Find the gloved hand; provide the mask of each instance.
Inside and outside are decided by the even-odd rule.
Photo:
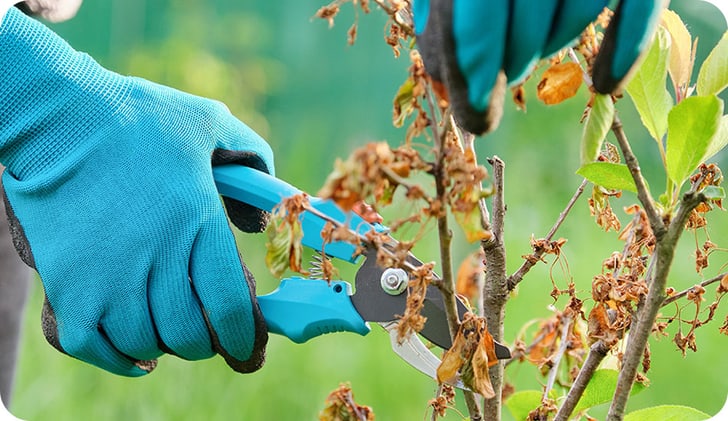
[[[500,120],[506,81],[516,84],[525,78],[537,60],[550,56],[574,41],[588,24],[594,20],[607,4],[608,0],[594,1],[572,0],[512,0],[484,1],[414,0],[413,11],[417,43],[427,71],[437,81],[445,84],[456,119],[466,130],[478,134],[494,129]],[[601,93],[611,93],[615,91],[640,54],[645,49],[656,24],[663,4],[663,0],[620,0],[595,62],[593,74],[594,88]]]
[[[62,352],[117,374],[129,376],[144,375],[157,365],[154,360],[166,351],[188,360],[205,359],[219,352],[236,371],[249,372],[261,367],[268,332],[255,298],[254,280],[242,262],[214,183],[210,165],[235,162],[273,173],[272,151],[263,139],[231,115],[224,104],[105,70],[85,54],[79,53],[41,24],[11,8],[0,26],[0,160],[7,168],[1,179],[17,249],[26,263],[38,270],[46,293],[42,327],[49,342]],[[262,230],[265,220],[263,212],[226,200],[230,217],[240,228],[249,231]]]

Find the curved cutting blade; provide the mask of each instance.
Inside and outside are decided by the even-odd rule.
[[[428,349],[422,342],[417,335],[413,335],[400,342],[398,338],[398,322],[381,322],[380,324],[389,334],[392,347],[395,353],[412,366],[419,371],[432,378],[437,380],[437,368],[441,365],[441,360]],[[454,386],[461,389],[467,389],[463,384],[458,375],[454,382],[450,383]]]
[[[391,295],[383,290],[380,282],[381,276],[385,269],[376,264],[376,251],[368,249],[365,255],[366,259],[356,274],[355,283],[355,292],[351,299],[354,306],[359,313],[366,321],[379,322],[389,322],[398,320],[400,316],[404,314],[406,307],[406,291],[396,295]],[[429,341],[443,349],[448,349],[452,346],[442,294],[437,288],[431,287],[427,289],[422,315],[428,318],[420,334]],[[508,359],[512,357],[508,348],[496,342],[496,354],[499,359]],[[466,306],[458,299],[458,313],[462,317],[467,310]],[[407,261],[416,267],[423,264],[411,254]]]

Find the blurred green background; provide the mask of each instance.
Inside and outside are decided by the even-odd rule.
[[[384,42],[385,15],[376,9],[369,16],[345,6],[332,29],[313,17],[323,0],[278,2],[218,0],[116,1],[86,0],[75,20],[51,26],[78,49],[89,53],[104,66],[124,74],[131,74],[225,102],[236,115],[268,139],[275,151],[278,176],[312,193],[317,191],[336,160],[368,141],[385,140],[398,145],[405,132],[391,126],[391,102],[409,64],[406,52],[397,60]],[[376,326],[366,338],[351,334],[324,335],[300,346],[280,337],[271,336],[266,365],[254,374],[242,375],[231,372],[220,358],[195,363],[164,356],[153,374],[139,379],[120,378],[57,353],[42,337],[39,318],[43,290],[34,281],[29,302],[16,389],[10,412],[26,420],[125,419],[159,420],[288,419],[316,419],[327,395],[342,382],[350,382],[358,402],[371,406],[381,420],[423,420],[436,385],[391,353],[387,335]],[[535,80],[527,84],[528,111],[524,115],[509,102],[499,131],[476,142],[481,159],[498,154],[506,163],[506,197],[508,208],[506,231],[510,273],[516,269],[529,249],[529,236],[543,237],[581,181],[574,173],[578,166],[581,113],[588,96],[583,87],[577,97],[555,107],[542,106],[535,98]],[[728,386],[727,338],[716,331],[727,312],[724,304],[713,323],[698,330],[698,352],[682,357],[668,338],[652,341],[651,386],[630,401],[629,410],[660,404],[683,404],[714,414],[725,404]],[[570,276],[555,267],[554,277],[562,288],[572,275],[583,298],[589,297],[591,277],[600,271],[601,261],[621,246],[613,232],[605,234],[593,223],[584,197],[558,235],[570,240],[563,249],[570,269]],[[506,339],[511,342],[525,321],[550,316],[549,266],[540,264],[529,274],[508,305]],[[671,2],[699,38],[698,63],[703,59],[727,26],[716,10],[697,1]],[[627,98],[618,105],[627,133],[652,186],[663,186],[657,152]],[[691,249],[695,237],[690,232],[684,236],[669,283],[680,291],[719,272],[726,253],[716,253],[702,277],[695,273]],[[272,291],[278,284],[263,265],[265,235],[239,235],[239,245],[250,268],[257,276],[259,295]],[[539,389],[545,381],[533,366],[513,364],[506,374],[518,389]],[[726,248],[728,214],[714,211],[710,231],[712,241]],[[434,236],[430,235],[415,250],[422,260],[437,260]],[[454,259],[458,262],[473,250],[456,230]],[[628,194],[613,206],[624,225],[628,220],[620,208],[636,199]],[[358,41],[348,47],[346,30],[358,18]],[[352,281],[352,269],[342,271],[342,278]],[[725,170],[725,155],[718,156]],[[453,413],[446,419],[460,419]]]

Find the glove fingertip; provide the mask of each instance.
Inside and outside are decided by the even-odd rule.
[[[254,294],[255,284],[252,276],[245,265],[243,265],[245,276],[249,280],[248,285],[251,290],[255,335],[253,341],[253,346],[249,356],[244,360],[234,356],[231,352],[224,348],[217,333],[211,323],[206,313],[202,312],[209,331],[213,349],[217,353],[222,357],[230,368],[239,373],[251,373],[261,368],[265,361],[265,351],[268,340],[268,332],[266,323]]]
[[[610,94],[619,90],[631,71],[635,68],[635,64],[644,52],[655,29],[664,4],[663,0],[621,0],[617,7],[604,36],[599,52],[595,60],[592,78],[594,87],[597,92],[603,94]]]
[[[45,296],[41,314],[41,325],[44,336],[49,344],[61,353],[94,365],[115,374],[130,377],[139,377],[150,373],[157,365],[157,360],[134,360],[122,354],[106,341],[105,335],[101,331],[93,335],[85,335],[86,340],[76,346],[84,357],[77,356],[73,351],[69,352],[61,343],[55,312]]]
[[[223,349],[211,328],[212,336],[213,346],[217,352],[221,355],[229,366],[235,371],[241,373],[250,373],[256,371],[262,367],[265,361],[265,352],[268,339],[268,331],[266,323],[255,294],[255,280],[245,264],[241,260],[244,275],[247,280],[248,287],[250,291],[250,296],[252,300],[252,310],[254,321],[255,334],[252,351],[249,357],[245,360],[241,360],[231,355],[227,350]]]
[[[479,135],[491,132],[497,128],[503,115],[503,108],[507,84],[506,75],[502,72],[500,72],[492,89],[489,94],[489,100],[488,105],[485,110],[481,111],[476,110],[462,95],[458,95],[454,96],[452,104],[455,116],[459,125],[468,132]]]
[[[267,326],[255,295],[256,287],[255,279],[248,269],[239,253],[225,217],[222,215],[207,224],[198,234],[190,258],[190,278],[192,287],[198,298],[202,310],[201,314],[209,336],[212,351],[221,355],[228,365],[237,372],[246,373],[256,371],[263,365],[268,336]]]

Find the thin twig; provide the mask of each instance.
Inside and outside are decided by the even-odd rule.
[[[443,386],[442,384],[439,384],[436,390],[435,397],[436,398],[440,396],[442,394]],[[431,417],[431,421],[437,421],[438,416],[438,412],[433,408],[433,411]]]
[[[662,305],[663,307],[668,305],[680,299],[687,295],[693,287],[692,287],[672,295],[665,300]],[[728,276],[728,271],[715,277],[702,282],[698,285],[705,287],[716,282],[721,281],[724,277]]]
[[[545,337],[547,333],[542,331],[539,335],[534,338],[532,342],[521,351],[515,348],[511,349],[511,359],[505,362],[505,367],[507,367],[511,364],[517,362],[522,358],[530,354],[531,351],[537,346],[538,346]]]
[[[485,285],[482,294],[484,298],[483,307],[488,329],[495,341],[502,342],[504,335],[504,328],[505,308],[509,295],[506,268],[506,253],[504,241],[504,225],[506,210],[504,195],[504,181],[505,163],[499,158],[495,156],[488,161],[493,166],[493,184],[494,194],[492,203],[491,238],[481,243],[486,259]],[[501,392],[504,374],[504,365],[501,361],[497,364],[490,368],[489,373],[495,394],[493,398],[485,400],[483,410],[484,417],[488,420],[501,420]]]
[[[520,268],[508,278],[508,288],[510,292],[521,282],[523,278],[533,266],[537,263],[544,253],[544,250],[539,250],[532,253],[533,259],[525,259]],[[555,234],[562,224],[575,204],[578,199],[583,193],[588,182],[588,180],[584,179],[568,203],[565,208],[560,214],[557,220],[550,230],[545,239],[548,241],[552,240]]]
[[[562,323],[562,330],[563,328],[560,344],[547,377],[547,383],[544,389],[543,396],[543,400],[547,399],[551,390],[552,389],[558,374],[560,363],[565,353],[568,348],[569,342],[568,338],[572,320],[570,317],[565,317],[564,323]]]
[[[617,140],[624,156],[625,162],[630,171],[637,188],[637,195],[646,213],[652,229],[657,241],[665,234],[666,228],[649,192],[645,180],[642,175],[638,161],[631,148],[623,129],[621,121],[617,115],[615,114],[611,129]]]
[[[568,393],[562,405],[555,416],[554,421],[566,421],[570,417],[594,373],[609,351],[609,347],[603,341],[599,340],[591,346],[588,355]]]
[[[451,251],[452,232],[449,227],[447,214],[443,213],[437,217],[440,255],[441,281],[439,288],[443,296],[445,311],[451,338],[454,342],[460,323],[457,307],[457,301],[455,295],[455,280],[453,274],[453,269]],[[445,144],[448,131],[456,126],[450,126],[449,118],[445,122],[445,127],[441,133],[438,129],[438,124],[435,118],[435,108],[433,96],[428,89],[426,96],[431,115],[430,124],[435,140],[435,150],[436,156],[433,174],[435,179],[437,199],[442,203],[447,203],[447,194],[448,176],[445,165]],[[481,411],[474,393],[469,390],[463,390],[465,401],[472,421],[482,421]]]
[[[396,260],[399,257],[387,247],[377,247],[377,245],[373,243],[365,236],[347,226],[347,229],[350,234],[356,237],[360,244],[364,244],[372,247],[384,253],[389,257]],[[308,203],[309,204],[304,204],[305,211],[310,213],[321,219],[334,225],[334,227],[339,228],[346,225],[345,224],[320,211]],[[411,273],[417,270],[420,266],[415,266],[407,260],[400,262],[398,261],[402,268]],[[434,281],[431,283],[439,285],[441,281]],[[391,239],[392,243],[397,240]]]

